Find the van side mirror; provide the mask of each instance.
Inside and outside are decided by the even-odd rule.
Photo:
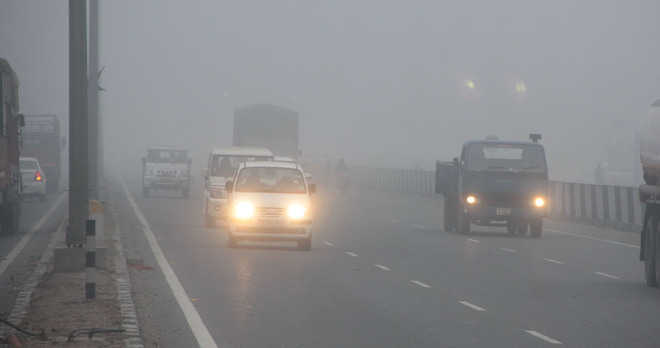
[[[233,182],[230,180],[225,183],[225,188],[228,193],[231,193],[233,190]]]
[[[307,185],[309,186],[309,192],[310,194],[314,194],[318,191],[317,190],[316,184],[311,184]]]

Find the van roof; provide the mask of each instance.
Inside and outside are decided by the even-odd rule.
[[[272,157],[273,153],[269,149],[265,148],[257,147],[228,147],[224,148],[216,148],[212,150],[211,155],[219,155],[242,156],[263,156]]]
[[[301,169],[296,163],[287,162],[273,161],[248,161],[250,162],[245,162],[241,164],[241,168],[259,167],[280,168]]]
[[[464,146],[475,144],[499,145],[525,146],[536,146],[543,147],[543,145],[539,143],[535,143],[527,141],[507,141],[485,140],[474,140],[472,141],[468,141],[464,143]]]

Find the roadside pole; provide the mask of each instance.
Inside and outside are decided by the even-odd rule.
[[[99,91],[98,83],[99,69],[98,24],[98,11],[99,5],[98,0],[89,0],[89,42],[88,95],[89,104],[88,107],[88,159],[89,177],[89,199],[99,199],[99,193],[100,183],[99,178],[100,174],[99,167]]]
[[[87,11],[86,0],[69,0],[69,135],[70,139],[69,154],[69,227],[66,234],[66,243],[68,247],[81,247],[84,243],[85,228],[88,217],[88,128],[87,109],[88,105],[87,92],[88,79],[87,68]]]

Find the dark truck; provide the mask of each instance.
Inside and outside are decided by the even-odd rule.
[[[233,146],[244,147],[264,147],[272,151],[275,155],[290,157],[296,160],[299,156],[299,116],[297,112],[283,107],[269,104],[254,104],[237,108],[234,113]]]
[[[47,193],[57,192],[60,180],[62,151],[64,146],[65,140],[61,135],[60,122],[56,115],[49,114],[45,115],[25,115],[25,127],[23,131],[23,150],[21,155],[25,157],[32,157],[37,158],[44,172],[47,179]]]
[[[19,158],[21,154],[21,129],[24,125],[24,117],[19,113],[18,78],[6,60],[0,58],[0,224],[3,234],[14,233],[19,231],[20,211],[20,196],[22,188]]]
[[[639,186],[639,197],[645,208],[644,221],[641,235],[640,260],[644,262],[646,282],[648,286],[657,287],[660,282],[660,98],[651,105],[648,117],[642,125],[640,135],[640,156],[643,174],[644,184]]]
[[[450,162],[436,162],[436,193],[445,195],[444,222],[446,231],[456,231],[460,233],[470,233],[471,225],[507,227],[509,233],[523,235],[529,230],[533,237],[541,237],[543,228],[543,218],[547,215],[548,173],[544,147],[538,143],[540,135],[532,134],[533,142],[512,142],[493,139],[467,142],[463,145],[460,157]]]

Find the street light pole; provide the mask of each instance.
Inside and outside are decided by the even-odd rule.
[[[88,128],[87,109],[88,105],[87,92],[88,79],[87,66],[87,11],[86,0],[69,0],[69,135],[70,139],[69,154],[69,226],[66,236],[66,242],[68,246],[82,246],[84,242],[85,229],[88,216],[88,143]]]
[[[89,0],[89,42],[88,95],[89,100],[88,111],[88,137],[89,193],[89,199],[94,200],[99,199],[99,105],[98,77],[99,69],[98,30],[98,9],[99,5],[98,0]]]

